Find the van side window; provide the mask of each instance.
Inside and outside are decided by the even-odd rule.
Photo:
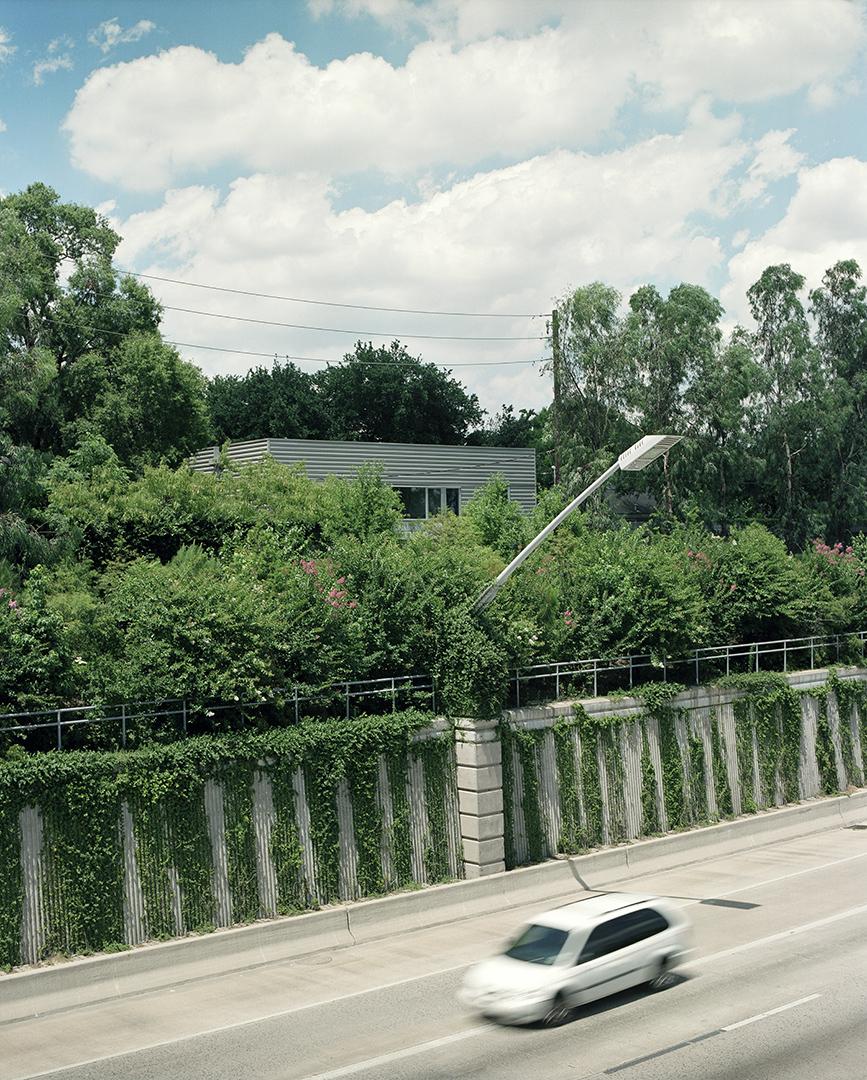
[[[623,947],[624,928],[623,924],[625,916],[621,916],[606,921],[596,926],[591,932],[582,950],[578,963],[584,963],[614,952]]]
[[[659,912],[648,908],[615,917],[600,924],[592,930],[582,950],[578,963],[584,963],[628,947],[667,929],[668,923]]]

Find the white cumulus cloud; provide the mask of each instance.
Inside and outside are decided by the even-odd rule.
[[[88,33],[88,42],[97,47],[105,54],[118,45],[138,41],[155,28],[155,23],[146,19],[140,20],[132,26],[124,30],[117,18],[112,18],[101,23]]]
[[[540,337],[545,331],[542,314],[564,290],[599,278],[628,291],[647,280],[708,282],[724,256],[715,229],[695,223],[718,213],[721,187],[749,154],[736,121],[698,114],[682,134],[657,136],[625,149],[598,155],[559,149],[509,167],[480,173],[414,203],[398,199],[377,210],[334,209],[329,181],[320,175],[257,174],[234,180],[225,196],[213,187],[195,185],[168,192],[161,206],[114,222],[124,238],[117,263],[166,277],[280,295],[397,307],[501,313],[539,313],[540,318],[452,319],[307,306],[150,282],[166,305],[282,322],[351,329],[353,334],[325,333],[239,322],[167,310],[163,329],[175,341],[262,352],[339,359],[356,338],[379,333],[401,337],[409,349],[433,362],[449,364],[490,410],[509,400],[536,407],[546,403],[551,389],[532,366],[466,367],[456,365],[541,359],[545,354],[544,341],[446,341],[413,339],[409,334]],[[183,349],[208,372],[244,370],[258,360],[252,357]]]
[[[841,259],[855,258],[867,273],[867,162],[851,157],[833,159],[811,168],[802,168],[798,175],[798,187],[781,219],[771,228],[748,243],[729,263],[729,280],[723,290],[722,299],[730,315],[743,321],[750,320],[744,293],[770,264],[788,263],[807,278],[807,289],[818,286],[825,271]]]
[[[740,190],[740,198],[745,201],[753,201],[762,196],[770,184],[795,173],[804,160],[804,155],[789,144],[790,140],[795,133],[795,129],[768,131],[756,144],[754,158],[747,170],[747,174]]]
[[[186,46],[93,71],[79,91],[64,123],[75,164],[103,180],[133,189],[157,190],[186,179],[199,179],[217,164],[233,164],[240,171],[316,171],[336,175],[376,169],[405,178],[435,166],[467,168],[492,158],[506,163],[556,148],[589,148],[612,129],[620,109],[633,100],[652,108],[689,108],[704,94],[712,100],[747,104],[832,82],[847,72],[864,41],[864,11],[841,0],[791,0],[785,5],[709,0],[701,4],[622,2],[542,3],[548,25],[536,26],[520,13],[537,5],[445,3],[420,7],[420,17],[452,12],[452,33],[417,43],[401,66],[364,52],[318,67],[277,33],[252,46],[239,63],[226,63],[202,49]],[[399,0],[366,0],[355,7],[381,11],[383,19],[405,10]],[[488,35],[477,39],[460,24],[472,15]]]

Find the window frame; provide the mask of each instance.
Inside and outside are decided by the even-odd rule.
[[[408,500],[404,500],[403,492],[424,491],[424,505],[425,513],[424,517],[413,517],[404,512],[403,521],[411,523],[418,523],[428,520],[440,513],[451,508],[448,501],[448,491],[456,491],[457,499],[457,510],[453,512],[460,516],[461,500],[461,489],[459,484],[447,482],[427,483],[393,485],[393,489],[397,492],[406,512]],[[431,492],[439,492],[439,508],[431,512]]]
[[[591,929],[580,950],[576,964],[581,965],[627,949],[669,929],[671,924],[656,908],[643,907],[632,911],[616,914],[599,922]],[[615,937],[615,945],[600,952],[586,955],[597,932],[604,939],[605,932]],[[642,921],[649,926],[655,925],[656,929],[642,928]]]

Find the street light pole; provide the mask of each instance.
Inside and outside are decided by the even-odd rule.
[[[601,487],[618,471],[639,471],[680,441],[683,436],[673,435],[649,435],[644,437],[623,453],[609,468],[574,499],[547,525],[534,537],[481,594],[474,605],[474,612],[479,613],[485,610],[495,598],[502,587],[514,572],[567,517]]]

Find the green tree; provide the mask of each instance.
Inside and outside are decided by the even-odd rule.
[[[470,526],[476,542],[488,546],[506,560],[510,560],[530,538],[527,534],[526,521],[517,503],[510,501],[508,484],[502,476],[496,475],[474,494],[466,506],[462,517]]]
[[[93,353],[105,358],[110,355],[130,332],[156,332],[161,308],[147,289],[130,278],[118,279],[110,263],[120,239],[104,218],[88,207],[61,203],[56,192],[42,184],[33,184],[23,192],[0,199],[0,388],[3,392],[0,421],[16,443],[28,442],[38,449],[59,449],[65,424],[75,419],[66,389],[67,375],[81,357]]]
[[[325,403],[317,390],[313,377],[291,363],[275,362],[272,367],[259,366],[251,369],[244,375],[214,376],[207,385],[207,397],[216,441],[273,438],[322,439],[332,437],[332,423],[326,411]]]
[[[205,380],[198,368],[182,359],[174,348],[163,343],[157,334],[131,332],[105,358],[93,352],[81,357],[71,370],[66,381],[66,396],[75,403],[70,412],[77,419],[68,425],[70,435],[85,428],[99,432],[113,448],[122,462],[138,468],[164,460],[175,465],[207,444],[212,433],[205,397]]]
[[[743,524],[754,515],[745,490],[745,482],[757,471],[748,435],[750,402],[758,384],[759,374],[749,334],[737,326],[723,348],[701,352],[691,381],[684,393],[685,427],[688,439],[676,449],[682,471],[684,491],[689,493],[688,501],[696,506],[704,522],[716,531],[725,533],[735,524]]]
[[[630,403],[641,432],[685,432],[688,388],[717,360],[721,336],[719,321],[722,315],[721,305],[702,288],[688,284],[679,284],[664,300],[654,286],[643,286],[632,295],[623,338],[625,351],[630,360],[635,377]],[[673,474],[682,476],[684,492],[690,490],[685,458],[678,453],[672,470],[667,453],[663,457],[661,473],[654,472],[641,479],[644,485],[653,485],[655,476],[661,476],[661,488],[666,510],[670,516],[674,508]]]
[[[386,348],[359,341],[354,352],[345,356],[343,364],[329,367],[317,376],[316,381],[336,439],[445,444],[463,444],[471,428],[480,423],[483,415],[476,396],[468,392],[450,373],[410,355],[397,340]]]
[[[26,588],[18,592],[0,587],[0,654],[4,658],[0,668],[0,710],[29,709],[68,702],[75,689],[72,658],[61,617],[49,607],[42,568],[35,568],[31,574]]]
[[[621,451],[634,430],[627,417],[631,387],[634,382],[633,363],[622,347],[623,324],[619,311],[621,297],[617,290],[596,281],[565,296],[557,303],[561,393],[557,423],[564,483],[578,491],[610,464],[612,453]]]
[[[753,346],[764,381],[752,415],[756,457],[764,465],[753,493],[769,524],[794,544],[801,544],[811,532],[815,534],[827,516],[826,495],[818,484],[810,484],[821,456],[819,434],[829,407],[824,376],[818,351],[811,344],[807,319],[799,296],[805,280],[787,264],[768,267],[746,294],[757,326]]]
[[[829,493],[830,507],[826,535],[845,541],[860,532],[867,532],[867,291],[861,283],[861,269],[853,259],[837,263],[824,274],[822,286],[810,292],[810,310],[817,324],[816,339],[830,387],[830,406],[825,415],[823,427],[826,451],[823,462],[824,489]]]

